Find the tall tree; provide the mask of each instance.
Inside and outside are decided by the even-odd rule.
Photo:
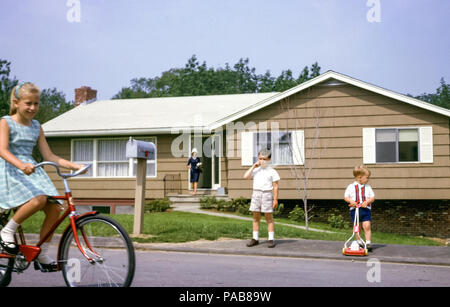
[[[10,65],[11,63],[6,60],[0,59],[0,117],[9,114],[10,104],[10,95],[13,87],[17,85],[18,81],[15,77],[12,80],[10,77],[10,71],[11,73]]]
[[[66,101],[65,95],[61,92],[54,88],[52,89],[45,89],[41,91],[40,102],[39,107],[39,111],[35,118],[37,120],[41,123],[44,123],[58,116],[59,115],[68,111],[74,107],[72,103]]]
[[[41,91],[40,102],[40,109],[35,118],[41,123],[43,123],[73,108],[73,104],[66,101],[65,96],[62,92],[57,91],[57,88],[51,89],[44,89]],[[10,104],[10,97],[12,89],[18,84],[18,79],[10,77],[11,69],[10,67],[11,63],[6,60],[0,59],[0,117],[9,114]]]
[[[115,99],[172,96],[185,96],[204,95],[227,94],[250,93],[283,91],[319,75],[320,73],[320,67],[317,62],[312,65],[310,69],[306,66],[296,79],[291,70],[284,70],[279,77],[272,77],[269,71],[261,75],[256,74],[256,68],[249,66],[249,58],[241,59],[231,67],[227,62],[224,68],[219,67],[217,69],[207,66],[206,62],[200,63],[194,54],[187,62],[183,68],[173,68],[162,73],[160,77],[148,78],[136,78],[131,80],[131,86],[122,88],[112,99]]]
[[[440,80],[440,85],[441,86],[436,89],[436,93],[432,94],[424,93],[415,97],[417,99],[445,108],[450,109],[450,84],[446,83],[443,77]],[[413,97],[412,95],[409,94],[407,95]]]

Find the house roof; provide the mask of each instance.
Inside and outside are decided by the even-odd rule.
[[[179,132],[180,130],[205,129],[213,124],[230,115],[238,112],[270,97],[278,93],[259,93],[255,94],[218,95],[154,98],[106,100],[83,104],[43,124],[43,128],[47,137],[66,136],[83,136],[151,134]]]
[[[325,73],[307,81],[299,85],[280,93],[274,95],[266,99],[244,109],[234,114],[232,114],[213,124],[209,129],[215,129],[223,125],[261,109],[281,100],[320,83],[335,80],[368,90],[384,96],[398,100],[417,107],[441,114],[450,117],[450,110],[438,106],[401,94],[356,79],[330,70]]]
[[[261,109],[308,88],[323,82],[341,82],[353,85],[405,103],[450,117],[450,110],[433,105],[350,77],[333,71],[329,71],[321,75],[292,88],[280,93],[268,93],[175,97],[110,100],[96,101],[89,104],[83,104],[42,125],[47,137],[58,136],[122,135],[168,133],[191,129],[213,130]]]

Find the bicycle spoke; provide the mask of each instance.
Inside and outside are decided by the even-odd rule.
[[[64,261],[60,263],[63,267],[63,274],[68,285],[73,286],[108,286],[115,287],[128,286],[131,282],[134,272],[134,250],[127,234],[114,220],[101,216],[92,216],[77,222],[78,236],[81,245],[79,249],[74,239],[73,233],[65,239],[62,250]],[[93,263],[89,262],[85,257],[83,253],[95,261]]]

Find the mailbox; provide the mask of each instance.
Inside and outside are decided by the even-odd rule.
[[[155,159],[155,156],[156,148],[154,144],[155,143],[136,140],[135,140],[130,137],[130,139],[127,143],[126,148],[126,158],[150,159]]]

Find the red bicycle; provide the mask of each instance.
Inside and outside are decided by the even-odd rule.
[[[21,273],[27,269],[31,262],[35,261],[41,250],[40,247],[68,216],[70,222],[60,238],[57,255],[58,270],[62,271],[63,276],[67,286],[74,287],[86,286],[95,287],[127,287],[131,285],[135,270],[135,255],[132,243],[126,230],[116,221],[109,217],[101,215],[97,212],[93,211],[82,214],[77,214],[73,201],[72,194],[67,182],[68,178],[77,176],[86,171],[91,165],[87,165],[75,173],[67,174],[60,173],[59,166],[52,162],[45,162],[35,165],[36,168],[50,165],[55,167],[58,175],[62,178],[65,189],[65,195],[51,197],[55,200],[65,200],[67,204],[65,211],[47,234],[35,245],[27,245],[22,227],[19,228],[16,234],[16,242],[19,246],[19,252],[16,256],[0,252],[0,286],[4,287],[10,284],[12,272]],[[8,210],[0,216],[0,229],[5,226],[12,211]]]

